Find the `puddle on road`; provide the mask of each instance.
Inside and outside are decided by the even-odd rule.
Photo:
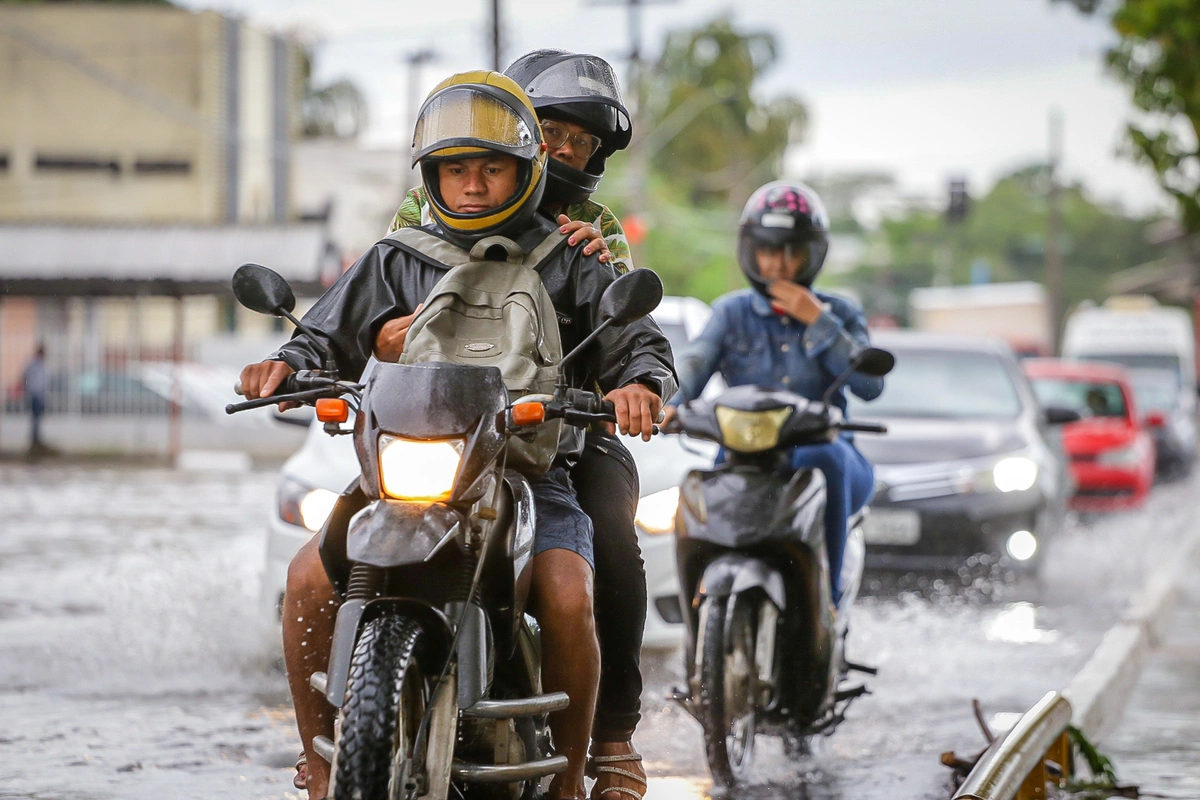
[[[279,800],[303,796],[291,789],[292,766],[298,746],[282,674],[270,667],[277,647],[258,625],[256,596],[263,555],[263,529],[273,494],[272,473],[229,476],[156,470],[0,467],[0,505],[7,515],[0,550],[0,682],[0,794],[93,800],[198,800],[215,796]],[[914,578],[909,589],[865,598],[854,611],[848,655],[882,670],[819,754],[796,762],[785,758],[777,740],[762,739],[752,784],[736,795],[759,800],[945,798],[950,775],[937,761],[941,750],[977,750],[981,743],[969,702],[977,696],[990,715],[1022,711],[1046,691],[1067,684],[1143,576],[1195,515],[1198,481],[1158,488],[1146,512],[1073,525],[1048,547],[1041,581]],[[688,800],[707,796],[710,788],[699,726],[665,696],[682,677],[678,653],[647,655],[643,722],[636,739],[652,777],[648,800]]]

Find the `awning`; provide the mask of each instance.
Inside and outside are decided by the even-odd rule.
[[[230,294],[230,278],[238,266],[249,261],[271,267],[289,280],[298,295],[317,296],[340,275],[340,255],[322,225],[152,226],[91,226],[44,224],[40,225],[0,225],[0,296],[100,296]]]

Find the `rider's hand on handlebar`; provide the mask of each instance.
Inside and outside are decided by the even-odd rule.
[[[602,233],[589,223],[582,221],[572,220],[564,214],[560,214],[557,219],[560,226],[560,232],[569,235],[569,244],[573,246],[586,241],[583,252],[584,256],[599,253],[599,260],[604,263],[612,263],[612,256]]]
[[[412,314],[396,318],[384,323],[376,337],[373,349],[373,353],[380,362],[397,362],[403,351],[407,333],[423,304],[419,304]]]
[[[632,383],[608,393],[605,398],[613,403],[618,428],[622,434],[633,436],[640,435],[644,441],[649,441],[653,433],[655,423],[662,405],[662,399],[646,386],[638,383]]]
[[[249,399],[267,398],[273,394],[287,376],[294,373],[294,369],[284,362],[275,360],[268,360],[246,366],[241,372],[240,379],[243,396]],[[279,410],[283,411],[291,408],[298,407],[299,403],[289,402],[279,403]]]

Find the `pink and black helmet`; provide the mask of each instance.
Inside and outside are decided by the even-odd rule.
[[[740,218],[738,236],[738,260],[741,268],[756,289],[766,294],[767,283],[759,272],[754,250],[760,248],[789,249],[802,255],[803,263],[794,280],[801,285],[810,287],[822,268],[829,247],[829,218],[821,200],[813,189],[799,182],[777,181],[761,186],[748,200]]]

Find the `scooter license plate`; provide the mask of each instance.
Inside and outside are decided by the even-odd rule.
[[[914,545],[920,540],[920,516],[918,512],[907,510],[872,510],[864,521],[863,529],[866,543],[881,545]]]

